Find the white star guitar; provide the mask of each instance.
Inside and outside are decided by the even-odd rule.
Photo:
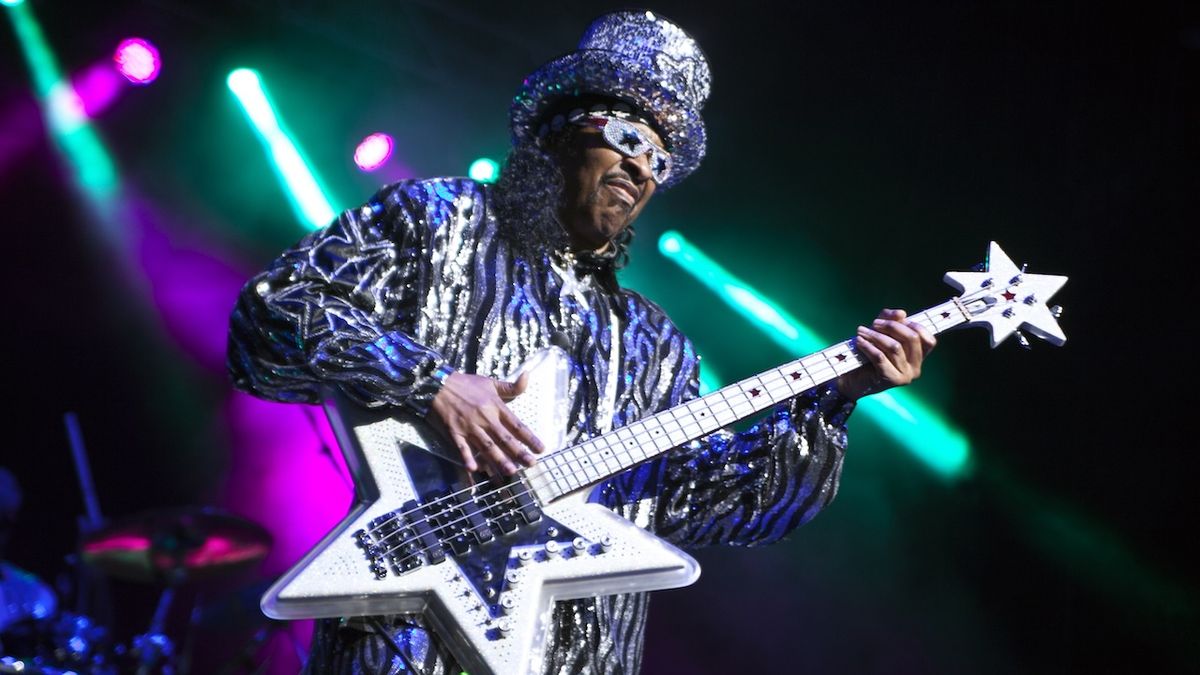
[[[865,365],[851,339],[565,449],[567,364],[561,348],[542,351],[520,370],[531,374],[528,388],[509,407],[554,451],[507,481],[477,482],[464,472],[456,448],[436,435],[421,420],[388,410],[367,410],[335,398],[327,408],[356,485],[356,502],[348,515],[262,597],[262,610],[273,619],[292,619],[408,613],[423,615],[466,670],[475,675],[507,675],[540,671],[549,617],[557,600],[679,587],[694,583],[700,571],[695,559],[587,498],[593,486],[640,463]],[[965,324],[988,326],[993,348],[1013,333],[1022,328],[1058,346],[1066,341],[1057,321],[1058,309],[1044,305],[1065,283],[1068,277],[1029,274],[1015,265],[993,241],[983,271],[946,273],[945,280],[962,294],[910,317],[935,334]]]

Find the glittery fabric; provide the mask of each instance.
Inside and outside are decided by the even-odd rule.
[[[572,359],[569,444],[697,397],[699,362],[692,346],[659,308],[636,293],[597,282],[595,277],[547,256],[538,262],[518,258],[498,234],[487,187],[462,178],[402,182],[381,190],[366,206],[345,213],[329,227],[309,235],[246,285],[231,320],[229,365],[237,386],[274,400],[317,402],[319,382],[333,382],[362,402],[425,411],[448,368],[502,378],[549,344],[569,345]],[[598,485],[592,498],[682,548],[714,544],[755,545],[776,541],[823,509],[835,496],[846,439],[843,424],[853,405],[831,390],[807,393],[775,409],[745,433],[720,431]],[[648,595],[626,594],[558,603],[554,611],[544,673],[635,673],[640,667]],[[319,621],[308,671],[316,673],[406,672],[383,637],[361,622]],[[385,617],[391,638],[424,673],[459,673],[459,668],[417,617]]]
[[[536,133],[542,117],[562,98],[593,94],[608,95],[627,101],[652,116],[665,135],[674,163],[671,175],[659,188],[666,189],[676,185],[699,166],[706,152],[706,129],[700,113],[711,89],[711,75],[707,59],[696,41],[677,25],[649,11],[611,13],[598,18],[588,28],[575,51],[546,63],[525,79],[510,108],[510,128],[514,143],[531,140]]]

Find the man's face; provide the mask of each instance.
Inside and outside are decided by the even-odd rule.
[[[568,232],[573,247],[579,250],[600,250],[636,219],[656,189],[657,183],[652,179],[648,155],[628,157],[609,146],[598,127],[578,126],[556,154],[564,179],[564,202],[559,215]],[[635,126],[661,147],[662,141],[648,125],[635,122]]]

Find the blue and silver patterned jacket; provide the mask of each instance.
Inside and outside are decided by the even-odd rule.
[[[581,272],[548,253],[539,261],[520,258],[499,233],[487,186],[465,179],[403,181],[384,188],[363,207],[345,212],[328,227],[308,235],[246,284],[231,319],[228,362],[235,384],[246,391],[277,401],[317,403],[321,385],[333,383],[362,404],[400,406],[425,415],[448,369],[503,378],[535,352],[554,344],[571,346],[570,445],[698,396],[699,363],[692,345],[658,306],[632,291],[596,281],[598,272]],[[592,497],[644,528],[683,548],[715,544],[756,545],[777,541],[825,507],[836,493],[846,442],[844,423],[853,406],[832,389],[809,392],[775,409],[746,432],[721,431],[645,463],[600,485]],[[545,673],[635,673],[640,668],[648,597],[640,593],[559,602],[554,613],[555,630],[546,651]],[[320,621],[307,669],[321,673],[407,672],[380,636],[356,622]],[[386,617],[383,623],[412,662],[428,673],[460,673],[458,665],[417,617]]]

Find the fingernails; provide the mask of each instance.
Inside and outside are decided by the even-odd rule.
[[[536,463],[536,459],[531,453],[526,453],[521,456],[522,461],[528,466],[532,466]]]

